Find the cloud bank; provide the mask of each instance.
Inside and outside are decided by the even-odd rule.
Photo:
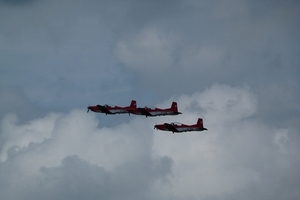
[[[107,127],[98,120],[95,114],[88,113],[84,110],[75,109],[67,113],[50,113],[44,117],[33,120],[25,124],[19,124],[15,115],[11,114],[4,117],[1,124],[1,186],[1,198],[6,199],[38,199],[42,198],[51,199],[83,199],[130,199],[134,198],[153,199],[168,199],[172,198],[185,199],[197,199],[201,198],[214,199],[235,199],[242,198],[251,199],[255,198],[264,199],[296,199],[299,195],[299,180],[295,177],[299,177],[299,147],[294,139],[296,131],[279,125],[275,127],[266,126],[252,117],[256,113],[257,105],[256,95],[246,87],[241,88],[224,85],[214,85],[202,92],[196,93],[190,96],[186,95],[164,102],[160,105],[166,104],[172,100],[176,100],[183,115],[177,116],[176,120],[189,124],[195,123],[197,117],[203,117],[205,126],[209,131],[178,134],[157,131],[152,128],[156,122],[170,122],[175,117],[146,118],[139,116],[127,116],[132,119],[127,123],[122,123],[114,127]]]
[[[137,0],[115,1],[75,0],[71,3],[66,1],[24,0],[0,0],[0,84],[0,199],[199,199],[278,199],[298,200],[300,196],[299,170],[300,90],[300,50],[299,46],[300,24],[299,1],[294,1],[252,0],[204,1],[187,0],[169,1]],[[137,101],[138,106],[148,106],[169,107],[172,101],[177,101],[181,115],[169,117],[147,117],[122,115],[110,116],[86,112],[87,105],[110,104],[125,106],[133,99]],[[171,122],[194,123],[201,116],[208,131],[196,133],[178,134],[157,131],[152,128],[157,123]]]

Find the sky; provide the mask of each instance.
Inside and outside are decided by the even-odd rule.
[[[194,0],[124,0],[75,0],[71,1],[21,0],[0,0],[0,199],[7,200],[67,199],[108,200],[125,199],[196,200],[200,199],[211,200],[253,199],[274,200],[296,200],[300,199],[300,40],[300,2],[296,0],[281,1],[277,0],[216,0],[212,1]],[[117,115],[111,116],[87,111],[87,105],[106,104],[128,106],[133,99],[137,101],[137,106],[168,108],[175,100],[182,115],[174,116],[148,117],[129,115]],[[195,123],[201,117],[208,131],[174,134],[153,129],[154,125],[167,122]]]

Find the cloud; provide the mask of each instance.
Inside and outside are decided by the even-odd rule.
[[[179,108],[184,114],[179,117],[181,122],[189,124],[195,123],[197,117],[204,117],[204,126],[208,128],[208,131],[197,133],[183,134],[175,135],[158,132],[154,139],[154,152],[161,156],[165,155],[171,158],[174,162],[173,171],[172,187],[168,186],[164,186],[165,191],[168,191],[166,195],[172,195],[182,199],[187,197],[191,199],[203,198],[222,199],[238,198],[240,193],[249,194],[249,199],[251,199],[251,192],[256,192],[256,197],[264,199],[266,194],[263,190],[269,191],[269,194],[276,190],[280,190],[280,192],[269,196],[274,199],[289,196],[290,199],[296,198],[299,192],[297,188],[293,186],[288,190],[295,195],[290,195],[281,190],[281,181],[291,183],[295,181],[292,179],[288,180],[287,177],[299,175],[299,170],[293,167],[294,162],[299,163],[299,156],[294,157],[294,150],[290,150],[286,151],[289,145],[295,146],[295,144],[290,143],[289,138],[295,134],[292,129],[272,127],[265,125],[259,121],[255,120],[251,117],[256,113],[257,101],[255,95],[246,88],[234,88],[223,85],[214,85],[198,95],[197,93],[192,96],[186,96],[178,98]],[[287,154],[295,158],[288,159],[284,158]],[[272,184],[274,180],[277,184]]]
[[[2,6],[0,14],[2,19],[1,26],[0,40],[3,59],[1,65],[5,73],[1,73],[1,85],[19,86],[30,100],[51,108],[60,105],[56,110],[70,109],[86,103],[86,99],[108,100],[117,99],[121,95],[126,100],[132,96],[143,99],[148,98],[148,91],[161,101],[169,98],[173,95],[190,94],[216,83],[221,83],[237,86],[246,84],[257,92],[261,89],[262,97],[272,84],[289,88],[294,94],[298,91],[285,81],[294,79],[296,87],[300,84],[297,80],[299,60],[298,36],[299,30],[297,20],[299,16],[297,10],[298,4],[294,1],[282,3],[269,1],[250,3],[246,1],[211,2],[195,1],[160,2],[152,1],[139,2],[134,0],[124,2],[112,1],[88,1],[77,0],[71,4],[59,1],[36,1],[25,6]],[[108,94],[113,97],[108,99]]]
[[[4,117],[4,116],[10,113],[11,114],[16,114],[18,117],[19,122],[22,123],[31,119],[33,119],[40,116],[39,115],[44,112],[43,108],[38,108],[35,103],[30,101],[28,97],[21,87],[13,86],[6,86],[2,85],[1,87],[0,85],[0,117],[1,121]]]
[[[84,196],[88,199],[100,198],[109,199],[118,198],[122,196],[126,199],[144,196],[151,188],[152,182],[166,179],[171,172],[172,160],[166,156],[160,157],[151,157],[152,139],[152,127],[148,128],[147,124],[141,119],[135,119],[129,124],[121,124],[113,128],[97,127],[99,122],[94,115],[81,110],[74,110],[67,114],[57,113],[51,113],[43,118],[34,120],[25,125],[17,125],[15,116],[7,115],[2,122],[1,131],[1,162],[0,167],[1,185],[5,184],[7,189],[1,191],[1,197],[9,197],[7,199],[19,199],[23,197],[38,199],[45,195],[54,198],[61,198],[70,197],[79,198]],[[21,190],[13,196],[9,196],[16,186]],[[88,196],[86,191],[90,191]],[[14,174],[18,175],[15,179]]]
[[[7,19],[0,23],[2,28],[0,35],[1,50],[5,59],[1,59],[1,65],[4,73],[1,73],[1,86],[19,87],[30,100],[48,108],[58,106],[61,111],[64,108],[71,109],[74,105],[70,106],[72,103],[77,102],[76,107],[80,105],[93,102],[86,102],[86,95],[91,99],[99,99],[108,94],[117,95],[121,92],[124,96],[131,90],[130,81],[131,75],[116,66],[117,62],[113,57],[111,46],[113,41],[111,31],[101,19],[100,11],[94,6],[78,1],[74,2],[71,6],[58,1],[54,3],[48,3],[40,0],[39,2],[30,6],[10,7],[1,7],[1,17]],[[77,101],[71,101],[76,98]]]
[[[238,20],[240,18],[244,17],[248,15],[247,2],[248,1],[244,1],[230,0],[230,3],[226,2],[217,2],[219,3],[215,5],[213,9],[213,16],[215,16],[217,18],[222,19],[226,18]]]
[[[200,199],[299,199],[299,103],[299,8],[298,1],[193,1],[140,1],[134,0],[122,1],[87,1],[77,0],[70,3],[62,1],[0,1],[0,44],[0,184],[0,199],[41,199],[47,195],[53,199],[80,198],[125,199]],[[146,118],[126,115],[106,116],[86,112],[86,105],[106,104],[126,105],[133,99],[137,100],[139,106],[152,106],[169,107],[172,101],[177,101],[182,115],[168,117]],[[202,117],[208,131],[176,135],[168,132],[160,132],[153,129],[153,124],[176,121],[189,124],[195,123],[198,117]]]
[[[125,123],[121,123],[113,127],[107,127],[100,118],[109,116],[102,115],[98,120],[95,113],[88,113],[84,110],[75,109],[67,113],[50,113],[44,117],[33,120],[23,124],[17,123],[17,115],[6,115],[1,124],[1,157],[0,170],[1,198],[12,199],[19,199],[23,197],[34,199],[39,199],[44,196],[59,199],[69,198],[104,199],[129,199],[136,198],[151,199],[155,198],[162,199],[176,198],[183,199],[214,198],[223,199],[238,198],[242,194],[250,194],[254,192],[257,198],[271,197],[275,199],[292,199],[298,196],[299,181],[291,177],[298,177],[299,152],[297,130],[283,126],[271,127],[251,117],[256,114],[257,102],[256,95],[248,87],[233,87],[215,84],[204,91],[178,97],[162,102],[159,106],[166,106],[173,100],[178,102],[179,108],[183,114],[175,117],[146,118],[139,116],[128,116],[131,120]],[[154,123],[177,121],[189,124],[195,123],[198,117],[202,117],[208,131],[179,134],[158,131],[153,129]],[[287,189],[280,189],[286,184],[291,186]],[[279,195],[271,195],[273,191],[278,191]]]
[[[30,4],[35,2],[37,0],[1,0],[0,2],[2,2],[9,5],[25,5]]]
[[[189,71],[194,71],[194,73],[201,69],[206,71],[207,70],[219,70],[222,65],[223,55],[224,57],[224,51],[217,47],[213,46],[204,46],[199,49],[196,47],[192,47],[186,50],[186,52],[183,52],[183,54],[180,59],[180,64],[179,64],[183,69],[184,70],[189,69]],[[213,69],[216,68],[218,69]]]
[[[174,44],[176,43],[176,37],[165,33],[161,31],[154,27],[148,27],[132,37],[126,40],[121,40],[117,42],[115,49],[115,53],[118,59],[129,67],[134,69],[138,71],[142,71],[147,73],[147,71],[154,72],[165,68],[169,68],[173,62],[172,52],[174,48]]]

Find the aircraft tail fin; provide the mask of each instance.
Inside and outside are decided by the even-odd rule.
[[[198,118],[197,125],[198,126],[201,128],[203,128],[203,119],[202,118]]]
[[[132,100],[130,106],[130,108],[137,108],[136,101],[134,100]]]
[[[180,114],[182,113],[178,112],[178,109],[177,102],[172,102],[171,107],[172,110],[179,114]]]
[[[204,129],[203,120],[202,118],[198,118],[197,123],[196,125],[200,128],[204,130],[208,130],[205,128]]]

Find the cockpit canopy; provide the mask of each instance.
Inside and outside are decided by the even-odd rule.
[[[183,124],[179,122],[173,122],[170,124],[180,126]]]
[[[106,104],[103,106],[108,107],[116,107],[116,105],[110,105]]]

